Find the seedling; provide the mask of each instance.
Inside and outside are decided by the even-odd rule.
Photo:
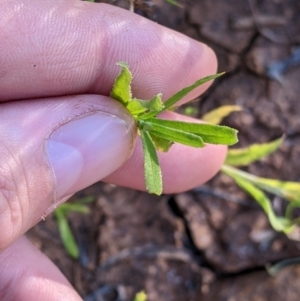
[[[110,96],[121,103],[130,112],[136,123],[142,142],[144,157],[144,171],[146,188],[149,193],[160,195],[163,189],[162,175],[156,150],[157,151],[167,152],[175,142],[198,148],[204,147],[206,143],[215,144],[231,145],[237,143],[237,130],[224,126],[200,123],[195,123],[161,119],[157,118],[159,114],[168,110],[173,110],[179,101],[190,92],[201,85],[222,75],[223,73],[208,76],[198,80],[190,86],[184,88],[172,96],[163,103],[161,92],[149,100],[143,100],[132,97],[131,88],[132,75],[127,64],[124,62],[117,63],[122,69],[116,79]]]
[[[80,254],[78,246],[75,239],[68,221],[68,214],[71,212],[75,212],[83,214],[87,214],[90,213],[89,206],[88,208],[87,204],[92,202],[96,199],[92,196],[88,196],[80,199],[74,203],[65,203],[61,205],[54,212],[55,217],[57,221],[59,233],[63,244],[65,249],[70,256],[75,259],[79,259],[78,258]]]
[[[268,218],[270,223],[274,230],[285,233],[288,237],[293,238],[297,232],[298,226],[300,222],[300,218],[293,218],[293,210],[300,207],[300,184],[296,182],[286,181],[281,181],[276,179],[272,179],[259,177],[241,170],[236,167],[247,166],[259,160],[276,151],[280,146],[283,143],[284,137],[283,137],[270,142],[259,144],[254,144],[245,148],[233,149],[229,149],[225,163],[222,167],[221,171],[232,178],[240,188],[250,195],[261,207],[264,211]],[[237,106],[223,106],[205,114],[202,118],[203,120],[217,124],[221,122],[223,118],[235,111],[239,111],[242,109]],[[272,203],[267,194],[272,194],[282,198],[288,201],[284,215],[285,216],[278,216],[273,209]]]
[[[229,151],[226,161],[221,170],[233,179],[239,187],[253,197],[265,212],[273,228],[277,231],[286,233],[288,237],[300,222],[299,218],[294,219],[292,215],[294,208],[300,208],[300,184],[296,182],[286,181],[282,181],[275,179],[262,178],[238,169],[233,166],[247,166],[253,162],[258,160],[275,151],[280,146],[284,139],[280,138],[271,142],[263,144],[255,144],[249,147],[241,149],[233,149]],[[286,208],[285,215],[283,216],[277,216],[273,209],[272,203],[268,196],[265,192],[284,198],[289,202]]]

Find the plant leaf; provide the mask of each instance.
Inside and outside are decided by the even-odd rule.
[[[296,182],[284,181],[280,181],[278,180],[259,177],[248,173],[227,165],[223,165],[221,170],[225,172],[229,175],[237,174],[244,179],[247,180],[255,185],[268,192],[283,198],[287,199],[288,201],[299,202],[300,200],[300,183]]]
[[[177,6],[181,8],[183,8],[183,6],[175,0],[165,0],[167,3]]]
[[[79,256],[79,250],[74,237],[70,228],[65,212],[63,208],[59,207],[54,212],[56,218],[61,239],[64,246],[69,255],[76,260]]]
[[[252,196],[259,204],[265,212],[267,214],[269,221],[273,228],[277,231],[286,231],[291,228],[292,224],[291,221],[283,217],[278,217],[274,212],[272,207],[271,202],[264,192],[249,182],[241,178],[234,178],[235,182],[244,190]]]
[[[130,101],[132,96],[131,91],[131,87],[132,75],[129,69],[127,64],[124,62],[120,62],[116,64],[121,67],[122,67],[122,69],[120,73],[117,77],[114,84],[113,88],[111,92],[110,97],[122,103],[122,104],[126,106],[129,101]]]
[[[173,106],[180,100],[190,92],[201,85],[207,82],[217,78],[224,74],[224,72],[213,75],[209,76],[208,76],[198,80],[193,84],[189,86],[184,88],[178,92],[176,93],[167,100],[165,102],[165,106],[163,110],[163,111],[167,110]]]
[[[136,99],[136,100],[140,102],[141,105],[147,109],[152,112],[157,112],[161,111],[164,107],[164,103],[162,101],[162,95],[163,94],[159,93],[151,99],[149,100],[142,100]],[[135,98],[133,99],[134,101],[135,99]]]
[[[202,116],[201,119],[206,122],[209,123],[216,124],[220,124],[224,118],[228,116],[232,113],[237,111],[241,111],[242,109],[242,107],[235,105],[225,105],[210,111]]]
[[[162,176],[160,167],[156,151],[154,145],[148,132],[143,132],[142,130],[141,134],[141,138],[143,147],[144,157],[144,172],[145,178],[146,188],[149,193],[151,193],[159,195],[162,193]]]
[[[130,112],[133,116],[136,116],[147,111],[147,108],[141,104],[141,101],[137,99],[133,99],[127,103],[126,107]]]
[[[158,123],[152,123],[152,120],[156,120],[154,119],[149,120],[145,121],[139,121],[139,127],[142,131],[145,130],[152,134],[162,138],[170,141],[175,142],[194,147],[204,147],[205,145],[202,139],[202,138],[197,135],[171,127],[167,127],[163,126]]]
[[[268,143],[258,144],[254,144],[246,148],[232,149],[228,150],[228,151],[225,163],[226,164],[233,166],[246,166],[270,154],[276,150],[278,149],[278,148],[282,143],[284,138],[282,137],[280,138]]]
[[[156,130],[158,126],[164,127],[170,129],[177,130],[185,132],[199,136],[205,143],[218,144],[232,145],[238,141],[237,136],[237,130],[224,126],[200,123],[194,123],[178,121],[152,118],[145,121],[150,123],[152,128]]]
[[[86,196],[81,198],[76,201],[76,203],[83,204],[88,204],[94,202],[96,200],[95,196],[91,196],[93,195],[89,196]]]
[[[78,202],[74,203],[65,203],[61,205],[60,206],[59,208],[63,209],[66,213],[70,212],[70,211],[79,213],[86,214],[90,213],[90,210],[88,206],[83,204],[77,203]]]
[[[157,136],[151,133],[149,133],[156,150],[163,152],[168,152],[171,147],[171,146],[175,143],[171,141]]]
[[[246,178],[244,176],[243,172],[239,170],[232,168],[228,166],[223,166],[221,170],[232,178],[233,178],[237,185],[253,197],[262,208],[265,212],[268,217],[269,221],[273,228],[277,231],[289,231],[293,225],[291,221],[284,217],[278,217],[274,212],[272,207],[271,202],[264,192],[253,184]]]

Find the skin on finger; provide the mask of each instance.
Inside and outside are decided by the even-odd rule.
[[[0,300],[15,301],[26,301],[30,300],[41,301],[55,301],[59,300],[78,301],[83,301],[80,297],[56,266],[42,253],[29,242],[30,241],[24,237],[22,237],[8,248],[4,252],[0,253]]]
[[[212,178],[219,170],[225,160],[228,147],[220,145],[212,145],[208,144],[203,148],[195,148],[175,143],[167,153],[157,152],[163,176],[163,193],[176,193],[188,190],[200,185]],[[140,140],[138,140],[134,151],[131,156],[122,167],[106,178],[105,181],[132,188],[140,190],[145,190],[144,170],[143,164],[144,164],[142,145]],[[202,122],[189,117],[180,115],[173,112],[168,112],[164,114],[163,118],[191,122]]]
[[[0,117],[1,122],[0,131],[0,154],[0,227],[2,231],[0,237],[0,251],[4,249],[35,224],[46,214],[55,208],[66,197],[102,179],[120,167],[127,159],[133,150],[136,134],[136,127],[132,118],[122,105],[104,96],[90,95],[79,95],[66,97],[9,102],[1,104]]]
[[[19,0],[17,4],[9,0],[5,0],[1,2],[0,21],[0,101],[8,101],[14,99],[19,99],[88,93],[108,95],[115,79],[120,70],[115,64],[120,61],[126,61],[129,65],[134,77],[133,82],[133,96],[143,99],[151,98],[156,94],[161,92],[165,100],[180,89],[193,83],[198,79],[216,72],[216,58],[213,52],[205,45],[123,9],[104,4],[97,4],[74,0],[51,0],[47,1],[29,0]],[[210,85],[207,83],[189,94],[183,101],[194,99]]]

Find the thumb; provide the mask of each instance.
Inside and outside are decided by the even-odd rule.
[[[53,210],[57,204],[77,191],[98,181],[107,176],[121,166],[129,156],[133,148],[136,130],[134,121],[123,107],[109,98],[95,95],[83,95],[37,100],[19,101],[1,104],[0,117],[1,122],[0,131],[0,225],[2,231],[0,238],[0,250],[5,248],[36,223],[45,213]]]

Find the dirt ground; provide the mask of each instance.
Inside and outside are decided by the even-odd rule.
[[[300,256],[300,242],[290,240],[284,235],[273,231],[260,207],[250,198],[239,190],[226,175],[219,174],[206,185],[182,194],[157,197],[145,193],[101,183],[95,185],[77,194],[72,200],[89,195],[95,196],[96,201],[90,205],[92,213],[88,215],[72,214],[69,219],[81,252],[79,260],[71,260],[62,246],[54,217],[50,216],[29,232],[29,238],[55,262],[86,301],[131,301],[136,292],[143,290],[147,291],[149,301],[233,301],[237,300],[256,301],[300,301],[300,267],[295,265],[282,269],[276,277],[269,276],[264,266],[284,259]],[[285,142],[278,152],[251,166],[247,170],[257,175],[293,181],[300,181],[300,107],[299,103],[300,87],[300,0],[194,0],[182,2],[183,8],[176,7],[158,0],[147,15],[155,21],[208,44],[216,51],[219,61],[219,71],[229,71],[201,98],[201,102],[194,105],[201,114],[223,104],[237,104],[243,106],[243,112],[235,113],[226,119],[224,123],[240,130],[240,147],[256,142],[266,142],[286,134]],[[278,211],[281,207],[282,200],[275,198],[273,202]]]

